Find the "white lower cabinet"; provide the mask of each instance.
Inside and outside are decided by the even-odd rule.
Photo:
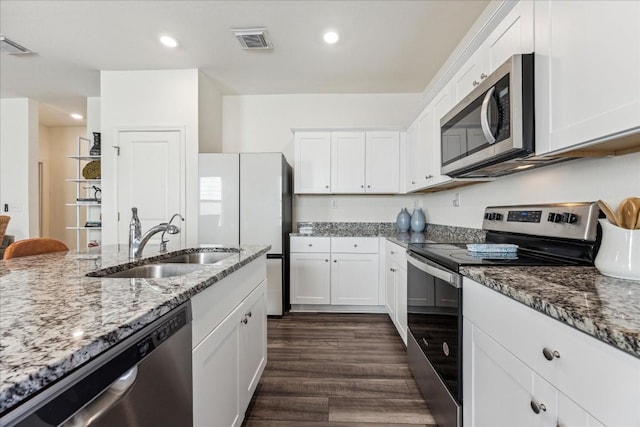
[[[193,349],[192,353],[194,422],[194,426],[241,426],[246,410],[267,362],[266,283],[266,264],[261,260],[260,274],[248,274],[242,270],[249,268],[251,264],[217,283],[192,299],[194,326],[209,315],[218,316],[222,311],[228,313],[221,321],[209,324],[212,330],[202,337],[200,326],[193,329]],[[262,279],[256,287],[255,282],[261,275]],[[234,298],[244,292],[244,298]],[[239,277],[234,277],[239,273],[244,273]],[[215,289],[219,284],[221,289]]]
[[[374,306],[381,304],[379,289],[379,254],[377,237],[312,237],[292,236],[291,241],[290,268],[290,279],[291,283],[290,304],[311,305]]]
[[[398,332],[406,345],[407,338],[407,279],[406,256],[406,250],[401,246],[386,240],[385,257],[385,304],[388,315],[393,322]]]
[[[640,426],[640,360],[593,338],[465,277],[463,285],[463,379],[463,418],[465,426],[578,426]]]

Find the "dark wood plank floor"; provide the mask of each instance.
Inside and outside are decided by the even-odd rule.
[[[282,426],[311,427],[327,426],[346,427],[364,426],[368,427],[391,426],[436,426],[434,421],[407,366],[406,352],[394,326],[386,314],[325,314],[289,313],[281,319],[268,319],[268,363],[245,418],[244,427]]]

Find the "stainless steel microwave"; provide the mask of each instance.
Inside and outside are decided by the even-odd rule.
[[[533,54],[520,54],[513,56],[490,75],[448,113],[441,119],[441,173],[454,177],[475,178],[499,176],[521,170],[567,159],[563,158],[536,158],[534,142],[534,65]]]

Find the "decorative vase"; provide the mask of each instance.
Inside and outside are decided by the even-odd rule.
[[[92,156],[100,156],[101,154],[101,133],[97,132],[93,132],[94,141],[89,154]]]
[[[426,218],[421,208],[415,208],[411,216],[410,225],[413,232],[422,232],[425,228],[426,222]]]
[[[406,232],[409,230],[410,226],[411,218],[406,208],[402,208],[400,212],[398,214],[396,220],[397,227],[400,232]]]

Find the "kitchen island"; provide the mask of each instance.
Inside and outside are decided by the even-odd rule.
[[[185,275],[158,279],[122,279],[89,277],[85,274],[108,268],[108,273],[137,265],[161,261],[166,258],[202,249],[188,248],[129,262],[127,247],[114,245],[78,252],[57,253],[12,259],[0,262],[0,398],[0,414],[5,413],[157,319],[255,260],[264,258],[270,247],[266,245],[205,249],[215,251],[230,251],[231,256],[215,264],[203,265],[196,271]]]

